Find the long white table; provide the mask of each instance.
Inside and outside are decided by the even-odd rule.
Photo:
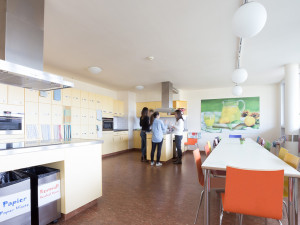
[[[210,193],[210,170],[224,170],[225,172],[227,166],[230,166],[243,169],[256,170],[284,170],[284,175],[289,177],[289,186],[288,209],[289,225],[298,225],[298,178],[300,178],[300,172],[287,164],[251,139],[247,138],[244,144],[240,144],[240,140],[233,138],[231,139],[225,137],[211,153],[202,166],[205,172],[205,183],[204,187],[205,191],[204,214],[204,225],[210,225],[210,199],[209,201]]]

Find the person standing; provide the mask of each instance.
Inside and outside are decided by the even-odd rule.
[[[164,123],[159,119],[160,117],[159,112],[154,112],[152,116],[153,116],[152,130],[152,141],[151,160],[151,166],[155,165],[154,164],[154,156],[156,148],[157,145],[157,155],[156,166],[162,166],[161,162],[160,161],[161,152],[163,141],[163,136],[166,131],[166,127]]]
[[[150,120],[148,114],[148,108],[146,107],[145,106],[142,110],[140,120],[140,126],[142,127],[141,130],[140,134],[141,138],[141,153],[142,151],[141,161],[143,162],[147,161],[146,156],[146,132],[149,132],[150,130]]]
[[[180,110],[176,110],[175,112],[175,116],[176,120],[174,127],[173,125],[175,137],[175,143],[177,150],[177,159],[172,163],[177,164],[182,164],[182,151],[181,144],[183,137],[184,125],[184,121],[182,116],[182,112]]]

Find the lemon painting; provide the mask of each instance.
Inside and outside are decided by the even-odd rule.
[[[260,123],[260,101],[259,97],[247,97],[243,98],[217,99],[201,100],[201,127],[202,131],[214,133],[218,133],[232,131],[248,131],[255,130],[259,129]]]

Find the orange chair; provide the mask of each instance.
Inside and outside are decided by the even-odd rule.
[[[202,166],[201,155],[199,149],[197,149],[193,151],[194,158],[197,169],[198,179],[199,183],[203,188],[204,184],[204,175],[202,170]],[[224,190],[225,186],[225,179],[223,178],[217,178],[213,177],[211,178],[210,179],[210,188],[216,190]],[[204,189],[201,193],[200,198],[200,200],[196,214],[196,217],[194,223],[195,225],[197,220],[199,211],[203,199]]]
[[[285,156],[288,152],[288,150],[282,147],[281,147],[279,152],[278,157],[283,160],[284,160]]]
[[[184,143],[185,148],[186,147],[191,145],[192,146],[197,146],[198,140],[197,138],[189,138],[188,137],[187,142]]]
[[[225,194],[222,193],[221,208],[220,221],[220,225],[222,224],[223,212],[224,211],[240,214],[240,225],[242,222],[242,214],[275,219],[281,224],[282,214],[283,188],[284,170],[274,171],[260,171],[246,170],[229,167],[227,167],[226,183],[225,188]]]
[[[208,157],[211,152],[207,143],[204,148],[205,150],[206,157]]]

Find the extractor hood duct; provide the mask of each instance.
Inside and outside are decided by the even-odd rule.
[[[155,111],[167,113],[171,113],[175,112],[176,109],[173,108],[173,93],[178,94],[178,90],[174,88],[172,83],[168,81],[169,82],[163,82],[161,83],[162,87],[162,108],[155,109],[157,110]]]
[[[73,87],[73,83],[63,80],[63,78],[57,75],[43,72],[43,52],[44,30],[44,0],[0,0],[0,83],[38,90],[52,90]]]

